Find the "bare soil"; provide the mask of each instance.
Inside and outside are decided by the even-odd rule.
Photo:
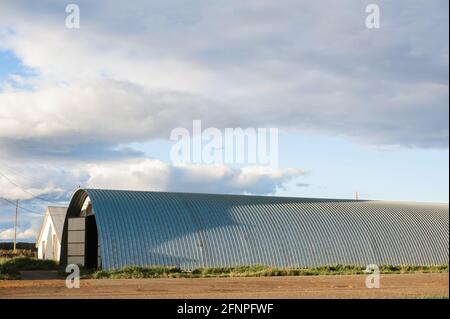
[[[61,279],[66,279],[57,272],[59,271],[50,271],[32,270],[30,271],[20,271],[21,279],[24,280],[42,280]]]
[[[341,275],[290,277],[260,277],[238,278],[206,278],[190,279],[186,278],[168,279],[96,279],[82,280],[80,289],[69,289],[65,287],[65,281],[61,279],[44,280],[39,273],[39,279],[23,280],[0,280],[0,298],[434,298],[449,297],[449,277],[447,273],[414,274],[399,274],[381,275],[381,287],[377,289],[369,289],[365,287],[365,275]]]

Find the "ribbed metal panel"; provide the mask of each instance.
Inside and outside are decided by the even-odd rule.
[[[290,267],[296,266],[309,267],[336,264],[366,265],[374,263],[379,265],[390,264],[432,265],[448,263],[449,249],[449,216],[447,204],[400,203],[394,202],[290,198],[251,196],[150,192],[87,189],[77,191],[73,197],[68,212],[68,217],[74,217],[83,200],[89,195],[92,202],[98,227],[103,269],[121,268],[126,265],[148,266],[153,265],[179,266],[184,269],[260,264],[269,266]]]

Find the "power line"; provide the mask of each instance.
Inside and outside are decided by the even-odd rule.
[[[19,188],[26,193],[27,193],[37,199],[48,203],[60,205],[60,203],[55,202],[44,199],[39,196],[32,193],[19,185],[13,181],[7,176],[1,172],[0,171],[0,176],[1,176],[7,180],[9,182]]]
[[[19,208],[23,210],[28,211],[30,213],[35,214],[41,216],[45,215],[41,213],[39,213],[37,212],[25,207],[18,205],[18,209]],[[5,201],[10,204],[16,206],[16,203],[14,201],[1,197],[0,198],[1,200]]]
[[[6,163],[4,162],[0,162],[0,171],[7,171],[5,172],[9,175],[19,176],[17,177],[23,178],[32,183],[36,183],[39,184],[43,183],[43,178],[37,178],[31,174],[27,174],[14,168],[10,166]]]
[[[15,215],[14,232],[14,238],[13,251],[16,252],[17,233],[17,222],[18,216],[19,200],[16,200]]]

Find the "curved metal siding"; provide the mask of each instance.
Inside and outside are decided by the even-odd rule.
[[[427,265],[448,263],[449,225],[448,205],[438,204],[394,203],[390,202],[289,198],[250,196],[124,191],[86,189],[78,192],[86,192],[91,199],[96,217],[101,246],[102,266],[106,269],[120,268],[126,265],[167,265],[190,269],[201,267],[217,267],[258,264],[283,267],[299,266],[308,267],[335,264],[367,265],[373,263],[380,265],[387,264],[404,264]]]

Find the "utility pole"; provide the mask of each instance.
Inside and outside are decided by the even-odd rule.
[[[358,191],[356,191],[355,196],[356,200],[359,200],[359,195]]]
[[[16,243],[17,227],[18,211],[19,204],[19,200],[17,198],[16,202],[16,206],[15,219],[14,232],[14,236],[13,251],[16,252]]]

